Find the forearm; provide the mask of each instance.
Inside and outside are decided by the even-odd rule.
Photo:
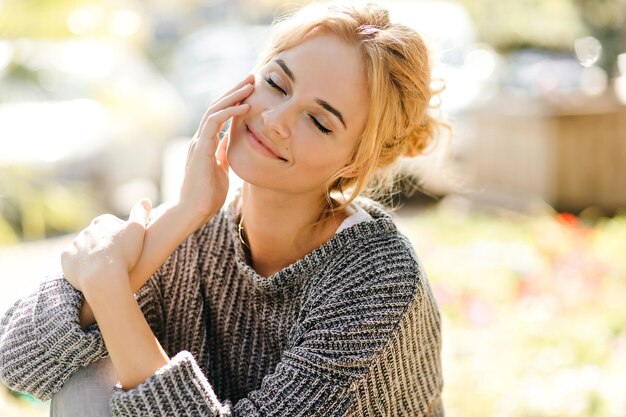
[[[169,362],[169,359],[151,330],[143,315],[141,310],[135,299],[126,273],[120,270],[108,272],[112,276],[107,276],[107,280],[86,288],[84,292],[86,298],[92,307],[108,352],[122,387],[126,390],[136,387]]]
[[[194,214],[182,205],[168,205],[162,213],[147,226],[143,247],[140,257],[130,273],[130,284],[133,292],[136,292],[141,287],[185,239],[197,230],[206,220]]]
[[[129,275],[130,285],[132,292],[136,292],[163,263],[180,244],[203,224],[205,220],[197,215],[193,215],[183,205],[170,205],[156,218],[147,226],[143,247],[140,257]],[[81,306],[79,318],[80,327],[84,330],[96,321],[92,309],[86,299]]]

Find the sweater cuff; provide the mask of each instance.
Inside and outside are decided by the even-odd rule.
[[[68,364],[85,363],[90,363],[107,354],[106,348],[98,327],[93,325],[85,331],[81,329],[79,321],[79,312],[84,298],[81,292],[75,289],[65,278],[62,273],[41,283],[35,305],[34,326],[40,345],[46,352],[50,352],[51,357],[58,358],[59,362]]]
[[[183,350],[173,357],[168,364],[164,366],[140,385],[125,392],[119,383],[114,387],[110,403],[112,416],[174,416],[187,416],[191,415],[216,416],[229,414],[230,410],[219,402],[211,386],[190,352]]]

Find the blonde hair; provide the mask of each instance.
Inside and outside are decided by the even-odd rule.
[[[346,207],[360,194],[365,191],[373,195],[381,195],[393,185],[396,172],[389,168],[401,157],[412,157],[423,153],[434,143],[437,131],[447,124],[437,120],[429,114],[431,98],[442,91],[431,88],[431,60],[428,48],[421,36],[414,30],[406,26],[390,22],[388,11],[376,3],[370,2],[349,3],[338,2],[316,3],[302,8],[293,15],[280,18],[275,22],[272,41],[269,49],[259,63],[258,67],[266,64],[278,54],[299,44],[316,31],[333,34],[350,44],[356,45],[361,52],[369,88],[369,103],[368,116],[363,133],[354,150],[351,161],[328,180],[326,191],[329,208],[320,218]],[[339,203],[330,196],[338,192],[343,198]]]

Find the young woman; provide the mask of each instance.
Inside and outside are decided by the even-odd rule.
[[[387,12],[374,4],[347,5],[340,2],[309,7],[277,25],[271,49],[258,68],[208,109],[190,146],[180,200],[163,208],[149,220],[150,203],[138,204],[126,222],[109,215],[97,217],[62,255],[63,274],[43,282],[35,293],[18,301],[4,316],[0,325],[0,377],[9,387],[52,401],[52,415],[182,416],[443,416],[439,312],[426,276],[407,238],[398,231],[391,217],[379,204],[358,195],[371,184],[379,184],[398,157],[417,155],[426,148],[439,124],[426,113],[431,96],[429,54],[420,36],[410,28],[390,23]],[[229,167],[245,181],[238,196],[224,209]],[[220,127],[232,117],[229,133],[219,142]]]

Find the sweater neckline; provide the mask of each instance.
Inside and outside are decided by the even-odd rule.
[[[391,216],[381,205],[366,197],[357,197],[353,203],[364,209],[373,219],[369,221],[355,224],[336,233],[327,241],[300,259],[268,277],[263,277],[252,268],[246,261],[245,251],[239,239],[238,230],[238,220],[237,199],[233,200],[223,211],[228,230],[228,234],[235,249],[236,263],[241,273],[255,285],[258,289],[273,292],[301,281],[313,274],[322,263],[342,248],[353,246],[361,242],[365,242],[377,236],[397,233],[397,228]]]

